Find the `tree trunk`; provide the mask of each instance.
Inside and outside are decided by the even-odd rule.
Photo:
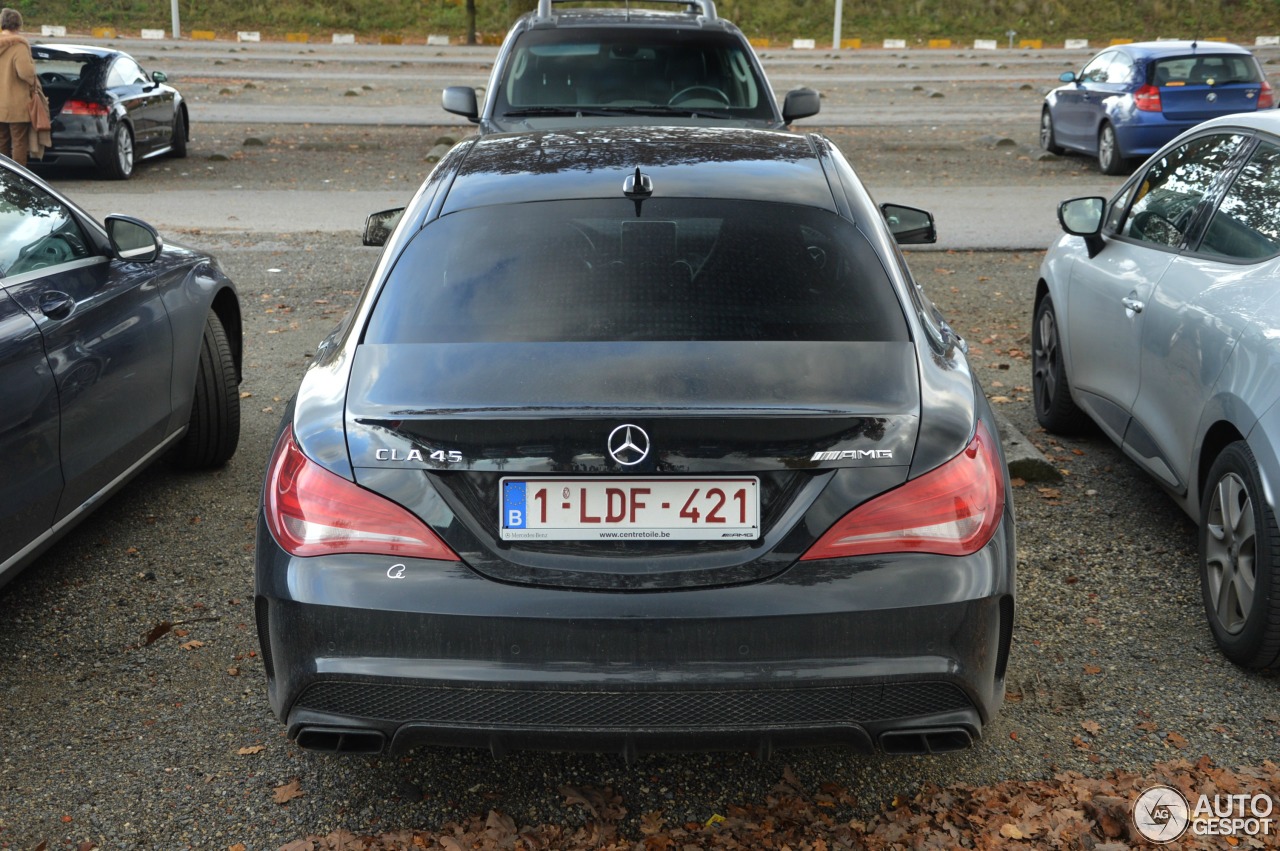
[[[467,30],[467,44],[472,45],[477,44],[476,29],[476,4],[475,0],[466,0],[465,8],[466,12]]]

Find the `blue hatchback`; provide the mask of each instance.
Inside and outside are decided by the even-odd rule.
[[[1054,154],[1069,150],[1096,156],[1104,174],[1124,174],[1136,159],[1146,157],[1188,128],[1219,115],[1275,108],[1274,92],[1253,55],[1241,46],[1221,42],[1163,41],[1114,45],[1095,55],[1079,73],[1065,72],[1060,78],[1064,84],[1046,95],[1040,122],[1040,146]]]

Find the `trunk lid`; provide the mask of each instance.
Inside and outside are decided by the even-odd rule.
[[[915,347],[910,342],[715,342],[428,344],[362,345],[357,349],[347,396],[346,431],[358,482],[413,509],[475,569],[495,579],[586,588],[671,588],[750,581],[781,571],[836,518],[862,501],[905,480],[918,432],[919,384]],[[719,480],[727,476],[757,481],[759,508],[754,535],[732,540],[503,540],[501,482],[556,479],[556,488],[578,489],[637,480]],[[624,425],[647,437],[646,456],[610,456],[610,435]],[[825,493],[839,468],[860,468],[834,493]],[[824,514],[816,525],[803,523],[807,511]]]

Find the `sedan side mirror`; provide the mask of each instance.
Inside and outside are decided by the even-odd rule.
[[[367,246],[380,247],[385,245],[391,234],[402,218],[405,208],[401,207],[372,213],[367,217],[363,237],[363,244]]]
[[[479,112],[476,92],[474,88],[463,86],[449,86],[444,89],[442,95],[442,106],[445,111],[466,117],[469,121],[479,123]]]
[[[932,214],[927,211],[902,205],[886,203],[879,206],[890,230],[898,244],[931,244],[937,241],[936,225]]]
[[[159,255],[164,244],[157,232],[148,224],[140,220],[127,216],[111,215],[106,218],[105,223],[112,250],[116,258],[123,261],[146,263],[153,262]]]
[[[784,122],[788,124],[795,120],[818,114],[820,110],[820,94],[812,89],[803,88],[789,91],[785,97],[782,111]]]
[[[157,70],[152,72],[150,76],[152,81],[159,84],[163,84],[168,82],[168,78],[166,73]]]
[[[1067,71],[1062,73],[1059,77],[1059,80],[1064,83],[1069,83],[1076,82],[1077,80],[1075,73],[1071,71]]]

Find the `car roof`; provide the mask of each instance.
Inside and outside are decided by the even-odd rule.
[[[1220,116],[1197,125],[1193,130],[1198,131],[1222,126],[1238,127],[1266,132],[1280,137],[1280,110],[1274,109],[1267,109],[1253,112],[1236,113]]]
[[[70,59],[107,58],[122,55],[121,51],[93,46],[66,44],[38,44],[31,46],[34,58],[66,58]]]
[[[623,182],[638,169],[653,182],[653,197],[709,198],[787,202],[837,210],[817,147],[809,136],[775,131],[718,127],[621,127],[497,134],[476,139],[460,164],[440,214],[486,205],[574,199],[624,198]]]
[[[1252,55],[1248,49],[1232,43],[1212,41],[1184,40],[1163,40],[1159,41],[1138,42],[1114,46],[1114,49],[1119,49],[1141,58],[1154,59],[1192,54],[1205,54],[1212,55],[1231,54]]]

